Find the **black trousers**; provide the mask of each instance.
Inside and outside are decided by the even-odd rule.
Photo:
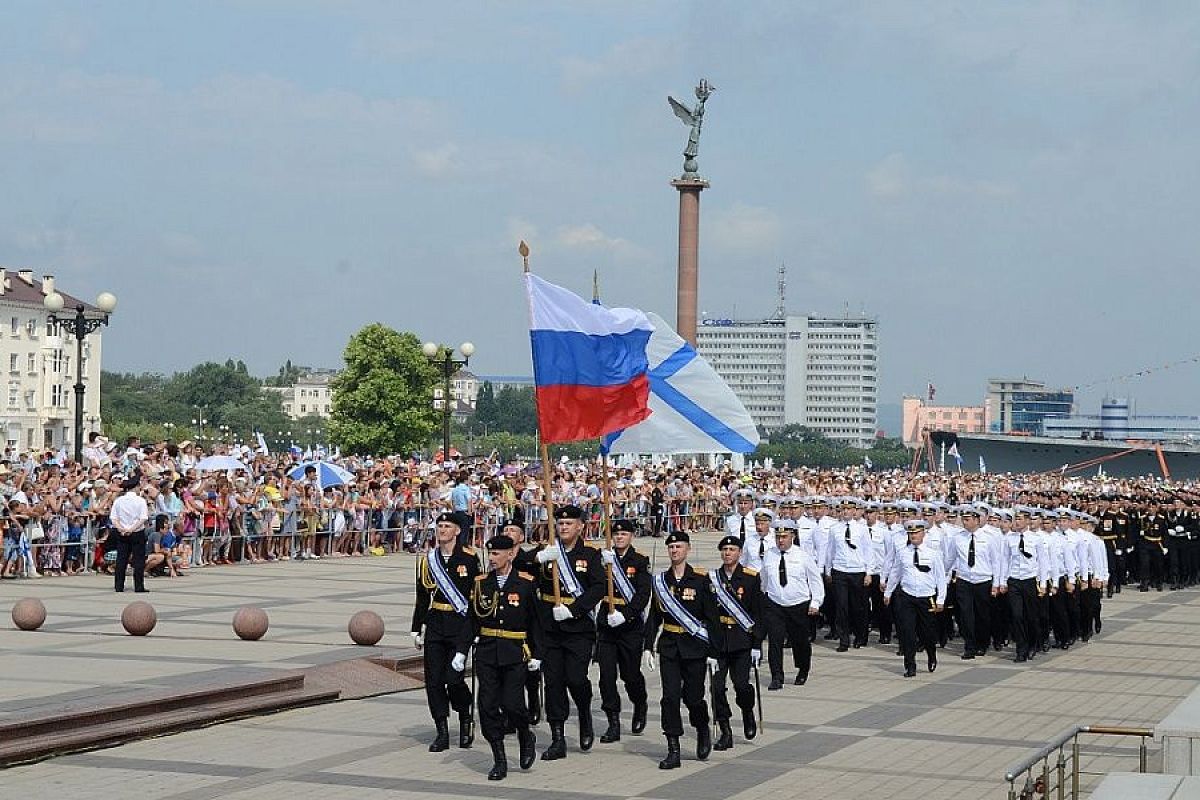
[[[1144,541],[1138,543],[1139,559],[1139,572],[1142,586],[1153,584],[1157,586],[1161,585],[1164,579],[1164,557],[1160,543]]]
[[[1109,593],[1119,587],[1123,585],[1125,572],[1125,560],[1124,551],[1119,557],[1116,553],[1116,540],[1104,540],[1106,559],[1110,577],[1109,582]]]
[[[1001,649],[1011,638],[1010,627],[1010,615],[1007,596],[998,595],[991,599],[992,616],[991,621],[991,636],[993,647],[997,650]]]
[[[541,670],[536,671],[527,671],[524,683],[527,695],[527,708],[536,705],[539,709],[541,705],[540,695],[542,682]]]
[[[840,645],[850,646],[852,634],[855,643],[862,644],[867,640],[867,588],[864,584],[866,573],[832,570],[832,590],[836,597],[836,626]]]
[[[589,633],[554,633],[545,635],[542,670],[545,687],[545,719],[552,723],[565,722],[569,715],[568,692],[581,712],[590,714],[593,691],[588,674],[593,644],[593,635]]]
[[[728,721],[733,715],[728,701],[726,687],[727,677],[731,679],[734,687],[736,705],[744,711],[752,712],[755,705],[755,690],[750,678],[751,664],[751,655],[749,649],[724,654],[718,658],[719,668],[712,678],[712,690],[714,698],[714,713],[717,721]]]
[[[782,606],[766,599],[768,632],[768,662],[773,679],[784,680],[783,659],[783,644],[786,637],[792,650],[794,666],[798,669],[801,675],[807,677],[810,671],[812,648],[809,633],[810,618],[809,613],[810,602],[806,602],[793,606]]]
[[[465,669],[462,673],[451,668],[451,662],[457,652],[456,644],[452,639],[438,638],[426,638],[424,645],[424,671],[427,702],[432,719],[447,719],[451,707],[460,714],[470,713],[471,695],[465,681]]]
[[[1069,605],[1071,598],[1066,591],[1067,578],[1059,578],[1057,584],[1057,593],[1049,598],[1050,604],[1052,630],[1056,645],[1068,642],[1070,638],[1070,620]]]
[[[877,574],[871,576],[872,582],[869,588],[870,612],[871,620],[875,626],[881,639],[891,639],[893,623],[893,613],[889,606],[884,606],[881,576]]]
[[[681,702],[688,708],[690,724],[697,730],[709,725],[709,713],[705,698],[707,667],[706,658],[686,659],[663,655],[660,659],[662,694],[660,706],[664,735],[677,737],[683,734],[681,711]]]
[[[602,710],[606,712],[620,712],[622,703],[617,684],[618,676],[624,685],[626,693],[634,706],[644,706],[647,702],[647,692],[645,679],[641,671],[642,646],[644,633],[639,625],[627,624],[616,630],[603,627],[599,632],[597,644],[597,660],[599,664],[599,681]]]
[[[1027,657],[1039,646],[1041,639],[1039,624],[1039,601],[1036,578],[1020,579],[1009,578],[1007,595],[1011,630],[1018,657]]]
[[[1037,600],[1038,618],[1038,631],[1039,637],[1037,641],[1039,646],[1043,645],[1048,642],[1052,629],[1052,615],[1051,608],[1053,599],[1047,590],[1043,594],[1039,595]]]
[[[1088,587],[1080,591],[1080,601],[1081,627],[1080,636],[1086,640],[1098,631],[1101,610],[1102,590],[1098,588],[1092,588]]]
[[[1077,640],[1081,633],[1081,602],[1082,592],[1080,588],[1081,582],[1076,581],[1072,578],[1066,578],[1066,583],[1074,585],[1074,591],[1068,594],[1066,598],[1066,607],[1068,618],[1070,640]]]
[[[900,645],[906,670],[915,669],[915,656],[918,645],[925,650],[928,657],[933,657],[936,652],[937,636],[936,616],[933,610],[934,597],[917,597],[909,595],[901,589],[897,589],[893,596],[893,602],[897,604],[897,623]]]
[[[478,690],[478,711],[481,730],[485,739],[490,742],[500,741],[504,737],[507,721],[511,721],[519,729],[528,728],[528,715],[524,695],[525,675],[528,671],[524,663],[501,666],[476,660],[473,667],[476,671]]]
[[[974,583],[960,579],[955,583],[959,614],[959,622],[964,643],[964,653],[986,653],[991,637],[992,615],[992,599],[991,594],[992,582],[988,580]]]
[[[1174,536],[1166,539],[1168,550],[1167,559],[1169,579],[1172,585],[1183,583],[1187,556],[1187,541],[1186,536]]]
[[[112,535],[116,537],[116,560],[114,578],[115,591],[124,592],[127,567],[133,565],[133,582],[135,591],[142,591],[144,587],[146,552],[146,534],[144,529],[128,535],[120,535],[114,530]]]

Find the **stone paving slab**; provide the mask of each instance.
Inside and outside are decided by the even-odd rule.
[[[604,800],[631,797],[647,800],[814,798],[1003,798],[1005,768],[1069,725],[1095,723],[1153,725],[1200,683],[1200,592],[1125,592],[1104,604],[1107,626],[1093,642],[1015,666],[1008,651],[961,663],[955,642],[941,653],[938,672],[904,680],[893,646],[874,645],[837,655],[828,641],[817,642],[809,685],[766,693],[766,727],[759,739],[697,763],[691,734],[683,739],[684,767],[668,773],[655,768],[664,748],[656,703],[652,701],[648,734],[579,753],[575,723],[568,723],[569,758],[521,772],[515,768],[515,746],[510,743],[511,776],[501,784],[485,780],[491,759],[485,743],[436,755],[425,751],[431,730],[422,692],[412,692],[300,709],[6,770],[0,776],[5,793],[26,800],[145,795],[168,800],[342,798],[510,798],[524,800]],[[186,687],[237,671],[287,670],[367,655],[407,656],[413,557],[399,556],[209,568],[180,580],[151,580],[149,595],[114,595],[108,578],[95,576],[0,583],[0,604],[6,610],[19,596],[39,595],[50,609],[46,630],[31,634],[0,627],[0,716],[69,699],[144,687]],[[1135,769],[1138,741],[1133,738],[1083,738],[1085,768],[1092,772]],[[382,614],[389,631],[377,649],[352,646],[344,629],[350,615],[364,607]],[[119,628],[120,608],[133,599],[149,599],[159,610],[159,627],[147,638],[128,637]],[[229,628],[234,610],[248,603],[267,609],[273,626],[261,642],[240,642]],[[715,565],[715,534],[694,536],[697,563]],[[539,750],[549,741],[545,724],[539,728]],[[1098,784],[1097,775],[1085,775],[1084,788]],[[651,675],[651,696],[658,694],[658,675]]]

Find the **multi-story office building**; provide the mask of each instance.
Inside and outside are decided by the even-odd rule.
[[[907,446],[912,447],[922,445],[926,432],[982,433],[987,431],[987,406],[937,406],[927,403],[920,398],[912,396],[904,396],[902,402],[902,441]]]
[[[1043,422],[1047,417],[1059,417],[1071,415],[1074,409],[1074,392],[1068,389],[1048,390],[1045,383],[1024,378],[991,378],[988,382],[986,412],[990,432],[1042,435],[1044,429]]]
[[[82,382],[85,388],[83,414],[85,443],[88,432],[101,429],[100,383],[101,365],[101,329],[91,332],[82,343],[82,364],[77,363],[76,340],[51,331],[43,298],[55,290],[62,294],[68,311],[80,305],[90,312],[99,310],[56,289],[53,276],[45,276],[39,282],[29,270],[0,270],[0,365],[7,365],[7,396],[0,413],[0,432],[6,445],[17,450],[73,448],[75,405],[74,385],[82,369]]]
[[[801,424],[822,432],[831,439],[855,446],[868,446],[876,434],[878,321],[864,316],[827,317],[791,315],[759,321],[743,321],[705,318],[698,331],[698,350],[736,393],[758,425],[769,431],[787,424]]]

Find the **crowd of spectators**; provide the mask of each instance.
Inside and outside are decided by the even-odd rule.
[[[529,542],[548,537],[545,486],[539,462],[499,463],[485,458],[442,464],[412,458],[256,451],[246,446],[214,445],[205,450],[192,441],[144,443],[134,436],[122,445],[93,433],[78,464],[61,453],[5,453],[0,462],[0,494],[4,496],[1,578],[73,575],[87,570],[110,571],[115,557],[108,512],[125,479],[138,475],[153,525],[147,539],[148,572],[176,577],[196,568],[237,563],[375,556],[423,547],[435,515],[444,509],[465,512],[474,520],[474,542],[481,543],[509,518],[524,524]],[[958,475],[901,471],[872,472],[859,467],[836,470],[711,467],[682,464],[639,462],[612,467],[608,489],[613,516],[635,519],[646,535],[720,529],[730,508],[729,491],[745,484],[764,494],[854,496],[877,500],[957,498],[1011,504],[1037,493],[1067,504],[1073,493],[1141,494],[1168,489],[1153,477],[1137,480],[1086,479],[1060,475]],[[604,483],[598,462],[553,464],[552,503],[578,505],[586,511],[587,536],[599,536]],[[325,486],[304,463],[313,458],[332,461],[353,475],[349,482]],[[207,454],[238,458],[243,468],[203,470],[199,464]]]

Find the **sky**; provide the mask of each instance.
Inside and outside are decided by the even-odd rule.
[[[518,239],[530,242],[534,272],[587,296],[597,269],[604,301],[674,315],[678,176],[688,130],[670,113],[667,94],[690,103],[701,76],[713,83],[700,146],[700,171],[711,183],[701,202],[700,309],[718,316],[763,317],[775,309],[777,269],[785,264],[791,313],[865,312],[880,319],[880,403],[937,386],[937,402],[979,404],[988,376],[1028,376],[1058,387],[1079,386],[1082,410],[1095,413],[1104,393],[1133,397],[1142,413],[1200,413],[1200,342],[1194,323],[1200,241],[1200,5],[1184,2],[707,2],[437,3],[312,0],[56,2],[7,0],[0,10],[0,265],[56,275],[60,288],[88,299],[107,289],[121,302],[103,338],[106,370],[172,372],[206,360],[243,359],[257,375],[273,374],[282,362],[336,367],[348,337],[373,321],[444,343],[475,342],[472,370],[483,375],[531,373]]]

